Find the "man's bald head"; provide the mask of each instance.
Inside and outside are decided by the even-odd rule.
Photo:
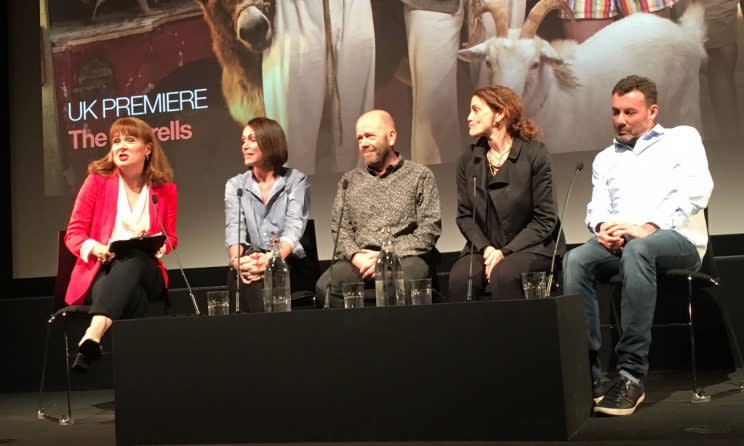
[[[375,125],[379,126],[386,131],[396,131],[395,123],[390,113],[384,110],[376,109],[367,112],[361,115],[357,122],[357,128],[362,123],[366,125]]]
[[[368,167],[381,171],[391,164],[397,161],[398,157],[393,148],[397,134],[394,121],[392,117],[387,111],[381,110],[373,110],[363,114],[358,120],[356,126],[356,134],[359,150],[365,161]]]

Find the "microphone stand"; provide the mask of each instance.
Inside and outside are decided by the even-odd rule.
[[[331,261],[332,262],[329,270],[329,277],[327,285],[326,283],[325,295],[325,299],[323,308],[326,309],[330,308],[330,303],[331,293],[330,291],[332,279],[332,275],[336,257],[336,253],[345,207],[345,203],[346,191],[348,187],[348,180],[344,179],[342,183],[342,200],[337,229],[334,241],[332,258]]]
[[[554,249],[551,259],[551,268],[547,280],[546,293],[549,297],[552,286],[555,266],[555,259],[563,227],[563,221],[566,211],[567,206],[575,179],[584,166],[584,162],[579,162],[576,166],[570,182],[563,208],[559,222],[559,229],[556,237]]]
[[[474,243],[470,240],[469,272],[467,284],[466,301],[469,302],[473,300],[473,265],[474,247]],[[472,215],[473,225],[476,226],[476,220],[475,216],[476,210],[475,204],[476,198],[476,182],[477,178],[474,174],[473,179],[473,186],[472,209]]]
[[[158,198],[156,194],[152,194],[152,201],[155,208],[157,220],[160,226],[161,230],[166,237],[166,241],[175,256],[182,276],[186,284],[191,301],[196,316],[200,316],[200,311],[196,302],[192,289],[188,280],[186,276],[181,262],[176,250],[175,249],[170,240],[162,222],[159,217]]]
[[[243,189],[238,187],[237,192],[239,213],[238,214],[238,228],[237,232],[238,236],[238,254],[237,259],[238,263],[236,271],[236,280],[235,303],[235,313],[240,313],[240,290],[241,268],[241,264],[240,260],[242,248],[241,237],[242,209],[242,201]]]

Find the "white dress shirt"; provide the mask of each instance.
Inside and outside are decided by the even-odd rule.
[[[682,126],[666,129],[658,124],[640,138],[633,148],[614,140],[612,145],[598,154],[593,163],[593,187],[592,198],[587,207],[586,223],[593,233],[599,223],[614,220],[639,225],[646,223],[654,223],[661,229],[669,229],[677,231],[695,245],[701,258],[704,256],[708,237],[705,219],[702,210],[706,208],[713,188],[713,184],[700,134],[693,127]]]

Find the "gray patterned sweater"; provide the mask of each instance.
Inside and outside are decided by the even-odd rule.
[[[439,193],[433,172],[427,167],[412,161],[402,159],[389,169],[380,176],[364,167],[355,169],[344,174],[339,182],[331,214],[332,226],[332,235],[335,240],[342,203],[342,185],[344,180],[348,180],[344,213],[338,240],[337,257],[350,261],[352,256],[363,248],[380,250],[385,228],[389,229],[394,238],[396,252],[400,257],[425,254],[433,250],[441,232],[441,217]]]

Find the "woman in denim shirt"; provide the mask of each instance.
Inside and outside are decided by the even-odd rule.
[[[288,158],[288,153],[285,133],[276,121],[263,117],[255,117],[243,128],[241,153],[248,171],[227,180],[225,191],[225,210],[226,216],[225,235],[226,245],[229,251],[231,274],[230,285],[237,281],[233,271],[240,271],[241,311],[259,312],[264,310],[261,293],[264,272],[267,266],[271,232],[280,236],[280,254],[287,261],[291,270],[296,269],[306,255],[300,240],[305,229],[309,213],[309,183],[305,174],[295,169],[283,167]]]

